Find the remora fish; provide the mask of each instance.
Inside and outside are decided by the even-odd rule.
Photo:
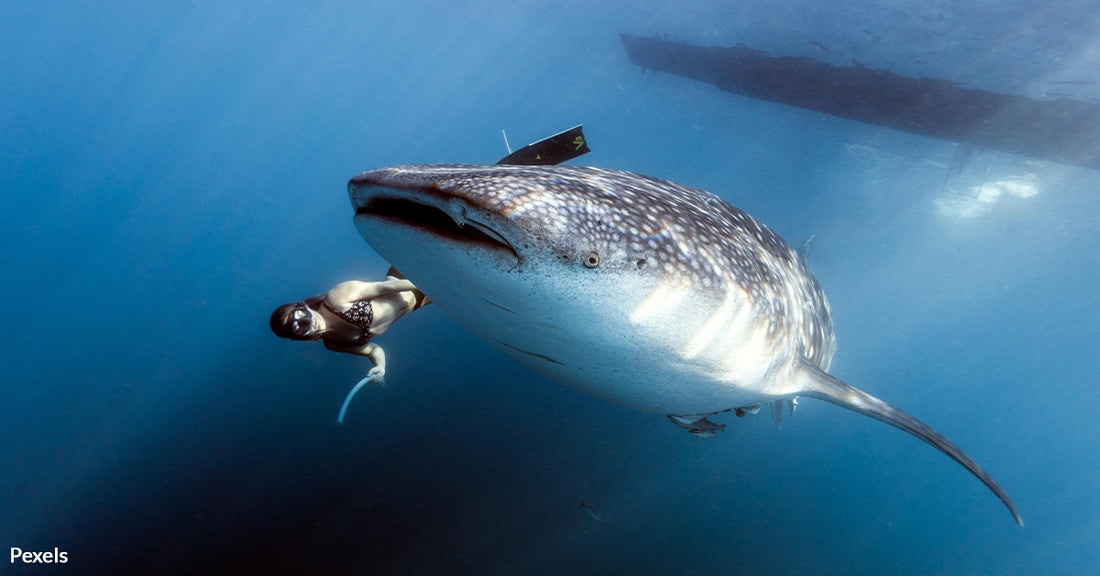
[[[933,445],[965,467],[998,496],[1022,526],[1022,520],[1005,491],[962,450],[921,421],[826,373],[836,348],[828,302],[801,255],[759,221],[708,192],[640,175],[594,168],[562,166],[411,165],[378,169],[359,174],[348,183],[358,231],[379,254],[399,269],[453,319],[485,342],[556,382],[624,406],[691,419],[743,406],[747,412],[769,403],[778,419],[798,395],[821,399],[894,425]]]

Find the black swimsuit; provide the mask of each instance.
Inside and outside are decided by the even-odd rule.
[[[369,343],[373,335],[369,332],[373,323],[374,317],[372,305],[370,299],[366,299],[353,302],[345,312],[338,311],[331,306],[326,300],[323,305],[335,314],[347,322],[361,329],[361,333],[355,342],[358,345],[363,346]]]

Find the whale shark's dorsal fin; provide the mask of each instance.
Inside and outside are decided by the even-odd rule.
[[[1007,507],[1019,525],[1023,527],[1023,521],[1016,508],[1002,487],[971,458],[953,443],[927,425],[901,410],[822,371],[803,359],[799,368],[799,389],[797,394],[821,399],[876,419],[901,429],[921,439],[946,454],[964,467],[985,484]]]
[[[811,234],[803,243],[797,250],[797,254],[801,257],[803,261],[806,261],[808,256],[808,252],[811,242],[815,239],[816,234]]]

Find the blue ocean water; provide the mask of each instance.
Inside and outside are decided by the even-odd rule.
[[[998,154],[978,200],[946,191],[958,145],[733,95],[668,74],[644,74],[627,59],[618,34],[661,35],[699,45],[733,45],[945,79],[1003,93],[1100,101],[1100,6],[1086,0],[815,2],[434,2],[411,0],[400,3],[362,2],[4,2],[0,24],[0,290],[9,304],[0,333],[0,547],[67,552],[68,562],[48,569],[74,573],[487,574],[1088,574],[1100,563],[1100,443],[1097,345],[1100,341],[1100,172]],[[376,279],[388,268],[352,227],[346,180],[365,169],[410,162],[493,162],[504,155],[503,128],[514,145],[534,140],[583,122],[593,152],[578,163],[639,172],[710,190],[757,217],[794,244],[815,233],[810,262],[832,302],[840,348],[831,372],[921,418],[961,446],[1006,487],[1028,524],[1021,530],[984,486],[943,455],[893,427],[808,399],[781,432],[765,417],[734,419],[718,439],[702,442],[655,415],[630,411],[556,386],[496,352],[429,306],[379,338],[390,360],[386,386],[361,391],[342,426],[334,424],[344,394],[369,368],[365,360],[273,337],[266,322],[275,305],[324,291],[342,279]],[[32,573],[46,568],[5,562],[0,573]]]

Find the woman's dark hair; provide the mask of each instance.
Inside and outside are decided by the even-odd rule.
[[[298,302],[291,302],[278,307],[272,314],[270,320],[270,326],[272,331],[279,337],[298,340],[302,339],[292,331],[293,317],[293,313],[300,303]]]

